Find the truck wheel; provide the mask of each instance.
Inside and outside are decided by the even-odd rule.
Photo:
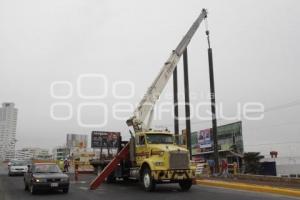
[[[179,184],[182,191],[187,191],[191,188],[192,184],[192,180],[182,180],[184,181],[180,181]]]
[[[143,186],[145,190],[145,191],[150,192],[154,190],[155,188],[155,182],[151,176],[151,170],[147,167],[145,168],[144,168],[142,176],[142,180]]]

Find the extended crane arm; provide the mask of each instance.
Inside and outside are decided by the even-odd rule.
[[[135,132],[141,131],[146,128],[144,127],[148,128],[147,124],[144,124],[146,119],[150,114],[153,110],[155,104],[173,73],[173,72],[181,57],[184,51],[187,47],[194,34],[203,20],[207,17],[207,13],[206,9],[203,9],[199,16],[190,28],[189,30],[183,38],[176,48],[172,53],[167,61],[164,65],[156,78],[147,91],[143,98],[134,112],[134,116],[127,120],[127,126],[133,126]]]

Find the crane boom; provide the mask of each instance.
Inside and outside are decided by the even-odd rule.
[[[143,130],[149,128],[148,124],[145,124],[145,120],[151,115],[155,104],[173,73],[173,72],[181,57],[184,51],[187,47],[194,34],[203,20],[207,17],[207,12],[204,8],[201,13],[183,38],[178,45],[175,50],[173,50],[170,56],[160,71],[158,75],[149,88],[143,98],[138,105],[134,112],[134,116],[127,120],[127,126],[133,126],[135,133]],[[148,118],[149,122],[152,120]]]

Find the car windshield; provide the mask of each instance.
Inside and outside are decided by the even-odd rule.
[[[150,144],[173,144],[174,140],[173,142],[173,136],[168,134],[147,134],[146,137],[147,143]]]
[[[35,166],[33,170],[34,173],[60,173],[61,171],[57,165],[53,165],[53,164],[50,165],[44,164],[40,165],[35,165]]]
[[[11,166],[27,166],[27,163],[24,161],[13,161],[12,163],[11,161]]]

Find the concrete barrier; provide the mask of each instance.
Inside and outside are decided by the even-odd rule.
[[[295,184],[299,184],[300,186],[300,178],[291,178],[285,177],[267,176],[259,175],[241,174],[232,175],[234,176],[232,177],[235,178],[239,180],[252,180],[256,181],[271,182],[277,182]]]
[[[230,182],[213,180],[199,179],[201,180],[197,180],[197,184],[202,185],[208,186],[219,187],[225,188],[242,190],[260,192],[269,193],[283,195],[289,196],[300,197],[300,190],[293,189],[289,188],[283,188],[267,186],[260,185],[250,184],[235,182]]]

